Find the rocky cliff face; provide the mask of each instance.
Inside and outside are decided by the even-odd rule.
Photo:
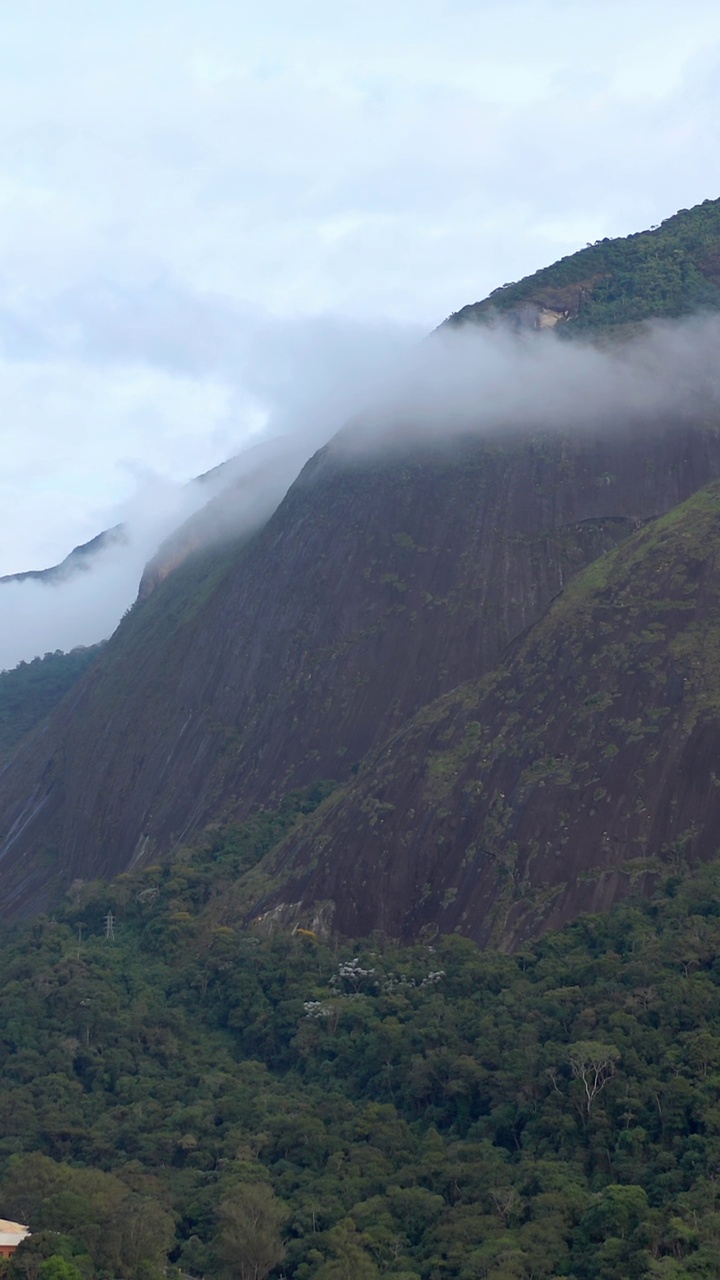
[[[650,890],[659,871],[717,855],[720,842],[720,487],[716,482],[664,519],[650,524],[582,574],[552,605],[546,617],[510,650],[502,667],[485,681],[466,684],[422,711],[406,729],[385,744],[350,786],[336,795],[308,823],[301,838],[288,841],[264,867],[282,886],[257,906],[257,913],[297,920],[322,911],[341,931],[359,936],[379,927],[392,936],[416,937],[423,929],[459,930],[481,941],[511,948],[583,912],[606,909],[629,892]]]
[[[140,601],[147,599],[157,586],[198,551],[216,548],[245,537],[262,527],[277,506],[302,467],[306,455],[300,443],[278,438],[249,449],[193,482],[197,486],[204,486],[213,496],[191,517],[180,525],[161,545],[146,566],[139,586],[138,597]]]
[[[546,435],[508,441],[468,440],[420,454],[361,461],[330,447],[311,461],[264,530],[251,543],[187,562],[127,618],[101,659],[47,725],[0,775],[0,870],[5,914],[34,909],[70,880],[118,873],[138,858],[164,855],[220,815],[241,815],[319,777],[345,779],[366,754],[403,726],[409,716],[460,683],[493,670],[509,642],[538,619],[571,576],[646,521],[682,501],[710,475],[720,475],[720,431],[670,423],[644,432],[609,431],[603,440],[578,433],[573,439]]]
[[[654,422],[615,418],[567,431],[530,432],[514,421],[511,434],[452,437],[458,423],[446,422],[444,443],[353,454],[344,436],[312,458],[266,525],[252,533],[242,485],[227,490],[222,511],[223,543],[207,547],[207,513],[185,529],[148,571],[140,599],[90,671],[0,773],[0,914],[9,917],[43,908],[74,880],[112,876],[139,861],[166,856],[213,823],[275,805],[291,789],[331,778],[343,784],[301,843],[271,857],[266,870],[277,882],[258,910],[301,913],[329,901],[340,929],[413,935],[425,927],[459,930],[507,945],[651,881],[658,860],[713,852],[715,720],[697,690],[714,681],[716,492],[677,516],[674,509],[720,475],[720,423],[689,401]],[[720,304],[720,203],[714,201],[627,241],[603,242],[459,314],[453,322],[504,315],[519,328],[606,329]]]

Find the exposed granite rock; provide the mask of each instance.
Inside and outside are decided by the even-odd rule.
[[[113,875],[142,857],[162,855],[197,833],[210,819],[272,805],[291,788],[325,777],[347,778],[363,757],[404,725],[410,715],[465,680],[482,677],[497,665],[508,643],[538,619],[572,576],[643,522],[674,506],[720,470],[720,433],[705,426],[669,423],[644,430],[609,429],[602,440],[579,432],[571,439],[545,435],[501,441],[467,439],[446,448],[364,462],[328,447],[308,464],[267,526],[253,540],[192,557],[128,615],[101,658],[44,727],[0,774],[0,906],[5,916],[35,910],[72,879]]]
[[[321,901],[340,931],[361,936],[376,928],[408,939],[432,927],[469,934],[478,941],[511,948],[580,914],[606,909],[631,892],[651,889],[659,871],[716,856],[720,848],[720,485],[716,482],[664,519],[651,524],[587,570],[554,603],[546,617],[510,650],[503,668],[484,681],[467,684],[420,712],[409,727],[383,745],[358,778],[308,820],[301,838],[289,839],[264,867],[282,886],[255,909],[260,916],[289,902],[296,920]]]

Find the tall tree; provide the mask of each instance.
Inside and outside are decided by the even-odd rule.
[[[269,1184],[256,1182],[241,1184],[222,1203],[219,1210],[220,1230],[215,1243],[217,1253],[226,1275],[241,1280],[265,1280],[271,1270],[281,1262],[285,1252],[281,1231],[288,1217],[287,1209],[277,1198]]]

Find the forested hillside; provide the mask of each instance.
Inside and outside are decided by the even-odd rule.
[[[0,1198],[3,1213],[30,1223],[34,1234],[6,1268],[12,1277],[151,1277],[161,1274],[167,1259],[191,1275],[328,1280],[451,1280],[520,1280],[712,1277],[720,1271],[717,1110],[720,1075],[720,870],[714,866],[690,877],[680,864],[653,901],[627,904],[604,917],[586,918],[515,956],[481,950],[460,937],[431,938],[401,950],[380,938],[331,946],[310,932],[264,936],[237,927],[238,881],[271,843],[322,799],[323,790],[289,800],[283,811],[216,835],[167,866],[121,877],[113,886],[76,886],[74,906],[5,934],[0,952],[2,983]]]
[[[0,672],[0,760],[7,758],[20,740],[41,720],[50,712],[98,655],[103,645],[76,648],[67,653],[58,651],[20,663],[15,668]]]
[[[720,200],[706,200],[700,205],[680,211],[656,227],[622,238],[601,240],[520,281],[502,285],[481,302],[464,307],[450,318],[451,325],[487,319],[495,314],[526,311],[528,322],[532,321],[532,308],[539,307],[554,313],[564,336],[602,330],[655,318],[672,318],[720,308]]]

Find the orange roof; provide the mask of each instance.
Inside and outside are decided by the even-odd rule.
[[[17,1246],[29,1233],[29,1229],[26,1225],[0,1218],[0,1246]]]

